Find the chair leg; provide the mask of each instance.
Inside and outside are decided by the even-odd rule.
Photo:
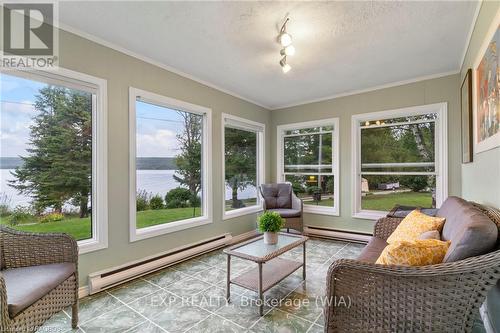
[[[289,233],[289,228],[287,228],[287,233]]]
[[[78,301],[72,305],[72,328],[75,329],[77,328],[78,324]]]

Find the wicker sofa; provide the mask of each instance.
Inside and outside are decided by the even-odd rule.
[[[0,225],[0,332],[33,332],[54,314],[69,306],[72,306],[72,327],[76,329],[78,321],[78,273],[77,269],[78,249],[76,241],[68,235],[62,234],[37,234],[17,231]]]
[[[372,239],[362,252],[357,260],[341,259],[334,262],[328,269],[326,295],[332,301],[324,308],[326,332],[470,332],[488,291],[496,284],[500,277],[500,252],[497,239],[498,233],[497,227],[500,223],[500,215],[498,211],[479,206],[456,197],[450,197],[437,212],[437,216],[447,217],[442,234],[443,240],[451,240],[451,245],[443,264],[415,267],[378,265],[374,263],[385,246],[387,239],[403,218],[383,218],[377,221]],[[470,248],[464,240],[477,243]],[[465,258],[461,258],[466,251],[473,254]]]

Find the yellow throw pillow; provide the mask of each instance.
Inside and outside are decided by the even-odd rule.
[[[437,217],[432,217],[427,215],[423,213],[418,210],[414,210],[404,218],[387,240],[386,242],[390,244],[397,241],[410,241],[418,239],[421,234],[428,231],[435,230],[440,232],[445,222],[445,218]]]
[[[442,263],[444,257],[450,244],[450,241],[443,241],[432,239],[428,239],[424,240],[404,241],[398,241],[390,244],[385,248],[376,262],[377,264],[392,265],[415,266],[422,266]]]

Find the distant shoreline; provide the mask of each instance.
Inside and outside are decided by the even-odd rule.
[[[136,170],[176,170],[175,157],[138,157],[136,160]],[[0,157],[0,169],[14,169],[21,166],[24,163],[20,157]]]

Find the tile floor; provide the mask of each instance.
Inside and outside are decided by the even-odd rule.
[[[80,300],[80,327],[74,332],[139,332],[143,333],[169,332],[173,333],[188,332],[323,332],[324,321],[321,306],[316,297],[324,295],[326,274],[330,263],[339,258],[355,258],[364,246],[359,244],[316,239],[310,239],[307,244],[307,280],[303,281],[300,269],[270,290],[265,295],[267,302],[264,308],[264,316],[260,317],[255,302],[257,298],[255,293],[233,285],[231,289],[232,295],[230,304],[225,302],[226,264],[226,255],[220,250],[212,252],[106,291]],[[55,315],[37,331],[42,333],[71,331],[69,309]],[[232,276],[254,267],[254,263],[236,258],[232,258]],[[285,253],[284,257],[302,260],[302,246]]]

